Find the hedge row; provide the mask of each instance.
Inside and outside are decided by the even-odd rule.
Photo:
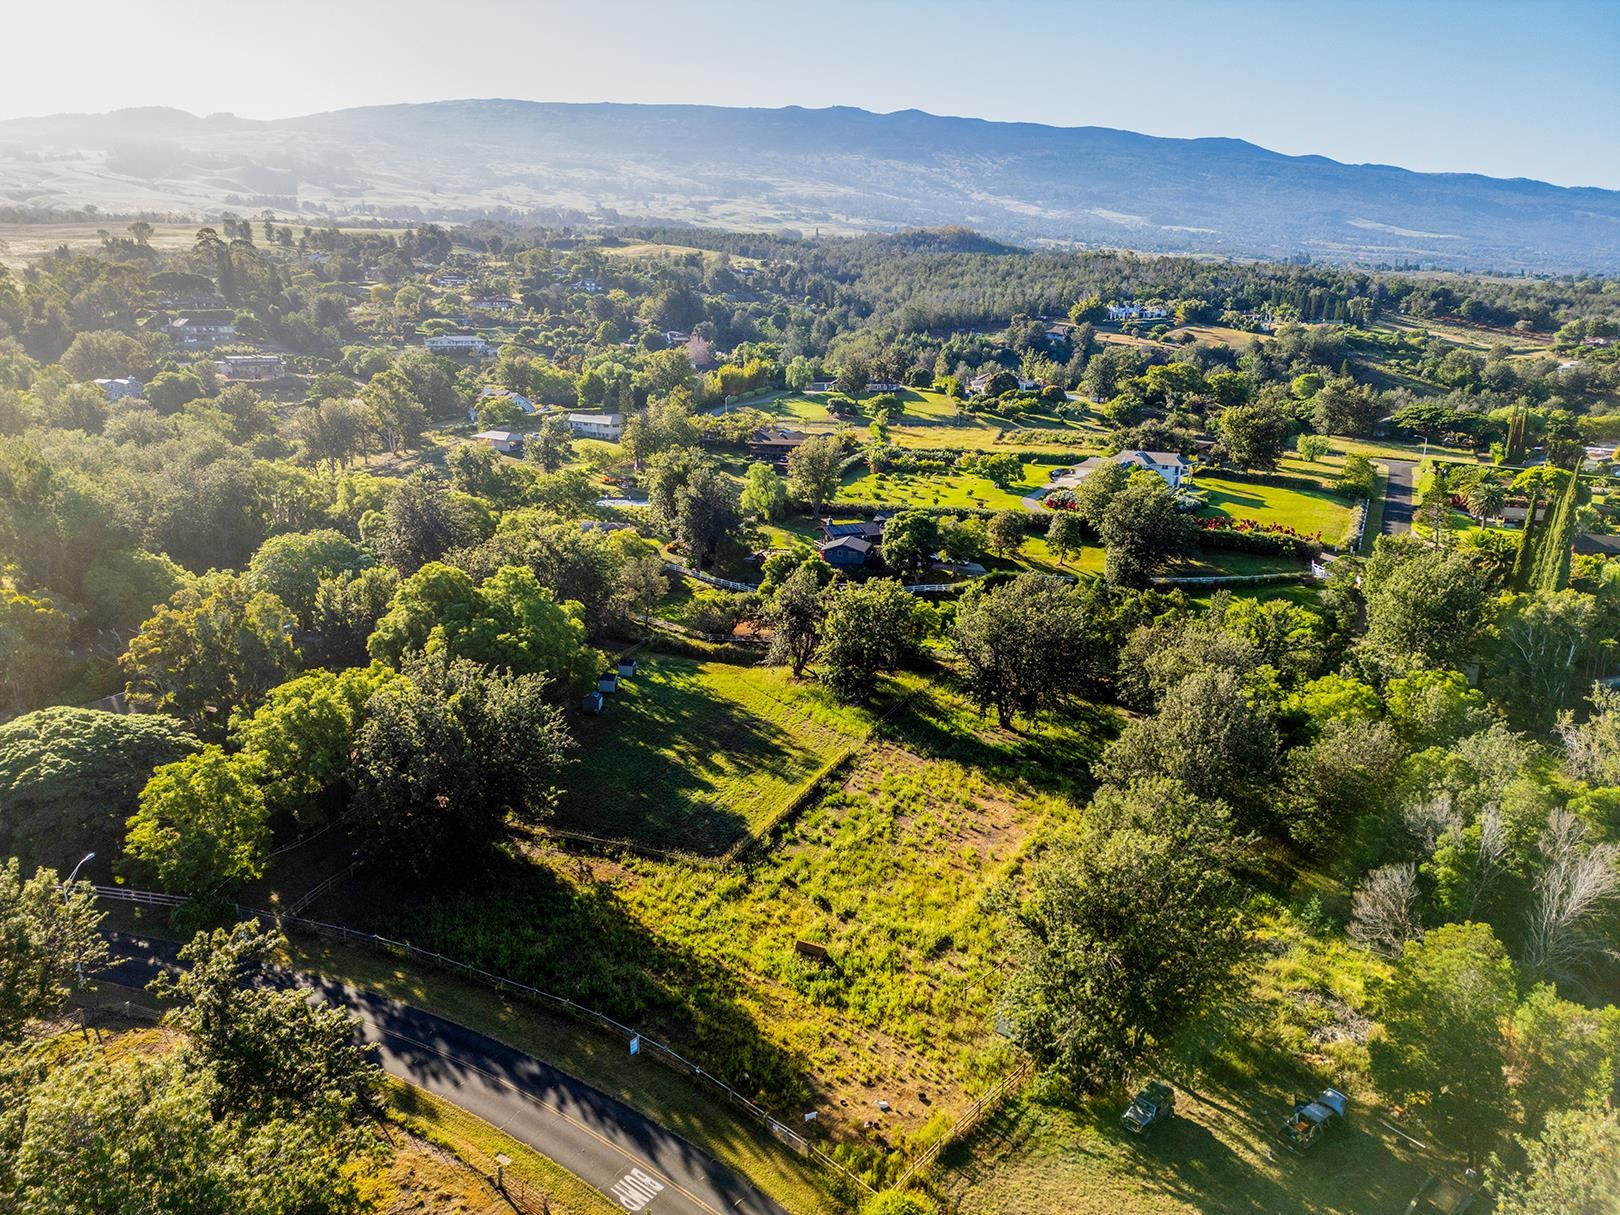
[[[1311,559],[1320,555],[1323,546],[1319,542],[1301,537],[1284,534],[1223,528],[1219,529],[1201,529],[1196,533],[1195,544],[1199,547],[1219,550],[1248,552],[1269,555],[1291,556],[1303,560]]]
[[[1334,485],[1318,479],[1290,474],[1247,471],[1215,466],[1198,469],[1194,476],[1195,484],[1198,475],[1206,472],[1226,480],[1311,492],[1329,492],[1349,497]]]

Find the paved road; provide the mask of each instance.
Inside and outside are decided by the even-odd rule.
[[[358,1017],[364,1038],[379,1045],[378,1062],[387,1072],[448,1100],[540,1152],[626,1209],[652,1215],[788,1215],[785,1209],[759,1192],[752,1184],[638,1112],[574,1078],[497,1041],[419,1009],[372,993],[285,971],[269,971],[267,981],[312,988]],[[106,974],[108,981],[141,988],[162,970],[177,970],[177,945],[164,940],[110,932],[116,962]]]
[[[1384,461],[1388,470],[1382,520],[1382,534],[1393,535],[1410,531],[1413,523],[1416,472],[1418,465],[1414,461],[1392,460]]]

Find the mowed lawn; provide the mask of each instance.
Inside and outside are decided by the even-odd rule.
[[[1101,428],[1094,422],[1080,422],[1060,418],[1043,410],[1013,414],[960,412],[951,397],[929,390],[907,389],[899,393],[904,412],[890,420],[890,440],[898,446],[923,449],[954,448],[993,450],[1000,444],[1025,449],[1073,450],[1097,444]],[[863,431],[870,422],[865,413],[844,419],[829,413],[823,396],[789,395],[766,401],[747,401],[740,403],[774,412],[779,419],[813,432],[831,431],[845,425]],[[1028,435],[1002,440],[1002,434],[1025,427],[1061,429],[1062,435]]]
[[[1049,484],[1051,474],[1065,465],[1026,462],[1021,482],[1003,487],[981,476],[957,472],[937,474],[910,474],[897,472],[867,473],[857,467],[848,473],[835,501],[889,503],[897,507],[1023,510],[1021,498]]]
[[[1209,505],[1201,514],[1208,516],[1224,515],[1233,519],[1251,519],[1263,524],[1276,524],[1288,526],[1309,537],[1320,530],[1324,543],[1333,544],[1339,540],[1349,523],[1350,504],[1326,490],[1311,491],[1226,479],[1214,474],[1202,474],[1196,477],[1196,488],[1208,495]]]
[[[635,676],[620,683],[601,716],[580,718],[576,729],[581,745],[561,782],[565,790],[554,819],[557,827],[661,848],[704,853],[717,852],[771,820],[822,767],[865,737],[875,718],[871,711],[841,705],[813,681],[792,682],[785,668],[745,666],[662,655],[644,656]]]

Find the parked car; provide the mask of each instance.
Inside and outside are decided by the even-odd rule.
[[[1293,1111],[1280,1130],[1279,1136],[1292,1147],[1303,1150],[1313,1146],[1330,1125],[1344,1118],[1348,1102],[1344,1094],[1332,1087],[1324,1090],[1313,1100],[1296,1102]]]
[[[1121,1125],[1129,1133],[1145,1137],[1158,1122],[1170,1117],[1174,1109],[1174,1091],[1167,1085],[1154,1080],[1137,1093],[1121,1117]]]

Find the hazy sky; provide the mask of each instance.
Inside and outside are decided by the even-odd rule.
[[[0,25],[8,51],[0,77],[0,117],[158,105],[266,119],[363,104],[476,97],[571,101],[697,102],[730,105],[847,105],[1071,125],[1101,125],[1171,136],[1233,135],[1287,153],[1620,188],[1620,0],[1007,0],[321,0],[76,0],[0,0]]]

